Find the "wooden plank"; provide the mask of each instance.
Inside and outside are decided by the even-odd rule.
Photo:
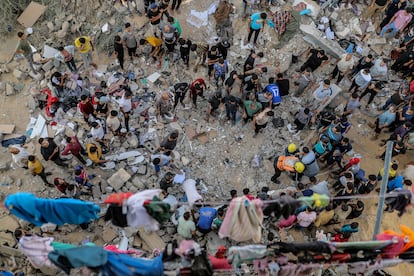
[[[150,233],[147,233],[143,228],[139,228],[138,231],[138,233],[140,237],[148,246],[151,250],[155,249],[156,248],[161,250],[164,249],[166,244],[165,243],[159,236],[159,235],[154,232]]]
[[[38,3],[32,1],[18,18],[17,21],[25,27],[32,27],[39,18],[45,11],[47,7]]]
[[[10,134],[13,133],[14,129],[15,129],[15,125],[13,124],[0,124],[0,133],[6,134]]]

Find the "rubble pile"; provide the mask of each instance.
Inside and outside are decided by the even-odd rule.
[[[130,119],[134,131],[127,134],[124,139],[110,139],[110,152],[104,157],[114,162],[114,166],[106,170],[90,169],[97,175],[92,181],[92,201],[102,204],[106,197],[113,192],[136,192],[146,189],[158,188],[161,176],[154,173],[150,158],[166,135],[175,130],[179,132],[177,147],[173,152],[174,173],[198,180],[197,188],[205,201],[222,201],[230,196],[230,189],[259,191],[261,187],[269,186],[269,180],[273,174],[273,156],[282,154],[287,144],[294,142],[301,147],[314,138],[304,134],[294,136],[284,127],[274,127],[270,123],[259,138],[252,138],[253,130],[251,124],[244,125],[239,112],[237,126],[231,126],[225,122],[225,112],[221,111],[215,120],[205,122],[207,100],[202,100],[196,110],[190,108],[191,103],[186,100],[185,107],[178,107],[173,121],[157,117],[154,102],[161,92],[166,91],[177,82],[194,80],[199,75],[184,69],[176,53],[168,65],[157,69],[146,56],[141,56],[128,65],[125,70],[130,76],[127,82],[138,104]],[[145,16],[130,15],[127,7],[118,3],[114,5],[111,1],[43,1],[48,10],[35,25],[30,41],[40,50],[46,45],[53,48],[71,43],[79,35],[90,34],[103,61],[92,74],[83,78],[83,90],[92,95],[102,81],[112,84],[120,81],[119,66],[105,55],[113,50],[113,36],[121,32],[125,22],[131,21],[137,31],[136,37],[144,37],[149,31],[148,20]],[[379,56],[388,53],[392,46],[370,34],[375,33],[371,25],[361,23],[353,10],[341,8],[320,10],[316,2],[308,1],[314,6],[316,15],[303,17],[301,29],[285,48],[275,49],[277,38],[269,28],[260,38],[258,43],[265,56],[257,62],[268,68],[268,72],[262,75],[263,81],[281,71],[291,77],[291,82],[299,76],[295,71],[306,58],[302,56],[310,46],[324,49],[332,58],[331,64],[314,73],[319,81],[330,73],[335,59],[345,52],[337,40],[353,37],[361,56],[372,50]],[[0,81],[0,91],[4,97],[16,95],[27,98],[26,104],[32,118],[27,127],[27,135],[36,130],[36,123],[43,117],[47,119],[43,107],[47,99],[42,90],[48,87],[52,73],[66,70],[65,65],[52,59],[47,60],[39,53],[34,55],[38,73],[33,74],[17,56],[11,63],[0,65],[1,74],[14,77]],[[150,234],[141,229],[127,228],[123,231],[101,219],[79,234],[77,226],[65,225],[52,234],[61,242],[80,244],[86,239],[98,245],[120,243],[124,234],[128,239],[129,246],[149,252],[156,248],[163,249],[167,242],[176,238],[176,227],[173,222],[166,225],[160,230]],[[23,271],[28,275],[34,275],[34,270],[16,248],[16,242],[12,232],[18,228],[32,228],[27,223],[5,214],[0,219],[0,263],[9,265],[10,270]],[[59,144],[65,144],[64,137],[75,135],[85,143],[89,141],[88,133],[90,129],[75,106],[65,110],[65,115],[57,125],[42,123],[42,127]],[[229,54],[229,61],[232,68],[241,71],[245,57],[249,54],[250,48],[245,43],[247,31],[237,13],[232,15],[235,32]],[[0,180],[4,188],[13,185],[15,189],[38,193],[47,198],[56,198],[61,196],[58,190],[39,185],[37,179],[22,180],[13,176],[5,175]],[[303,98],[285,97],[281,106],[277,107],[275,117],[281,118],[286,126],[293,118],[291,112],[300,107]],[[218,39],[212,22],[193,31],[194,40],[214,42]],[[317,28],[322,15],[330,20],[337,39],[331,41]],[[185,193],[180,184],[176,184],[169,192],[178,202],[183,202]],[[391,82],[375,100],[375,106],[380,105],[394,88]],[[51,167],[52,174],[68,178],[71,173],[59,167]],[[10,160],[0,160],[0,171],[7,171]],[[216,247],[216,241],[205,238],[200,242],[202,246],[210,242],[210,247]],[[206,92],[207,99],[217,91],[212,84]],[[339,96],[329,107],[335,108],[345,99]],[[198,3],[197,10],[206,10],[211,3]],[[367,136],[368,129],[358,127],[358,134]],[[112,109],[119,110],[117,100],[111,99]],[[183,20],[192,4],[178,17]],[[79,163],[73,158],[69,167],[74,167]],[[49,232],[46,226],[33,231]],[[349,80],[344,79],[341,86],[350,86]],[[356,119],[363,124],[367,118],[362,116]],[[373,117],[378,113],[366,111],[366,115]],[[36,138],[27,143],[35,148]],[[292,56],[299,57],[299,61],[292,63]],[[363,10],[363,6],[358,4],[358,10]],[[363,36],[369,37],[361,42]]]

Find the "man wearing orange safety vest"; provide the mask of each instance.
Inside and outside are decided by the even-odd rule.
[[[285,171],[289,172],[293,178],[299,181],[305,168],[304,164],[295,156],[277,156],[274,161],[274,164],[275,174],[272,176],[271,181],[277,184],[280,184],[280,181],[278,179],[283,171]]]

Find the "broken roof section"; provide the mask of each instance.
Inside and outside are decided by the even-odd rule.
[[[26,8],[17,20],[20,24],[22,24],[25,28],[30,27],[32,27],[35,23],[45,11],[47,7],[41,4],[32,1]]]

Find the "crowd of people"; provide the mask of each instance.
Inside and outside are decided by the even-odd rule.
[[[271,222],[263,232],[268,233],[266,241],[271,244],[275,230],[294,229],[305,232],[316,241],[319,229],[329,233],[322,239],[329,242],[348,242],[359,230],[358,218],[363,215],[367,199],[379,194],[381,180],[385,174],[383,167],[367,172],[361,165],[361,156],[356,153],[349,132],[353,124],[353,115],[359,110],[381,113],[365,125],[372,129],[372,140],[377,140],[383,132],[380,148],[384,148],[376,158],[385,160],[385,143],[392,141],[392,162],[389,167],[386,206],[388,212],[398,211],[398,216],[402,216],[412,201],[412,181],[402,176],[403,167],[394,157],[407,153],[414,148],[412,96],[414,92],[414,84],[412,80],[414,36],[411,10],[405,1],[372,1],[362,16],[376,24],[378,35],[389,40],[398,35],[400,44],[388,57],[376,56],[373,52],[363,56],[350,50],[334,61],[323,49],[310,48],[305,55],[305,61],[296,68],[289,68],[288,72],[280,72],[257,62],[269,53],[262,52],[257,40],[267,27],[280,33],[281,46],[287,46],[300,21],[299,7],[284,9],[278,14],[267,11],[265,7],[276,4],[271,1],[243,1],[243,14],[248,25],[245,42],[250,48],[242,68],[234,68],[229,61],[229,49],[233,47],[231,37],[223,36],[214,44],[192,41],[182,35],[190,36],[173,14],[179,13],[181,1],[159,1],[145,1],[145,13],[149,20],[151,36],[138,37],[131,23],[125,23],[123,31],[114,36],[114,57],[118,60],[119,70],[112,81],[103,81],[91,92],[90,87],[91,69],[98,66],[93,57],[94,47],[92,39],[86,35],[75,38],[73,45],[59,46],[55,59],[66,64],[67,70],[53,72],[50,82],[51,92],[57,98],[47,109],[48,120],[59,122],[68,109],[76,107],[89,131],[88,138],[81,142],[76,135],[64,139],[60,145],[51,137],[38,138],[41,157],[31,153],[21,145],[9,145],[15,166],[26,169],[34,176],[39,176],[45,185],[56,188],[65,197],[91,199],[92,179],[96,176],[88,171],[106,169],[109,161],[103,157],[113,151],[112,145],[115,139],[122,142],[132,135],[140,135],[132,125],[137,125],[133,113],[137,103],[129,83],[134,77],[129,74],[127,64],[134,64],[139,56],[158,68],[169,62],[179,63],[181,70],[192,71],[197,77],[187,83],[183,80],[158,93],[153,102],[156,117],[163,122],[175,121],[178,111],[205,113],[205,122],[227,124],[231,127],[248,126],[254,140],[260,135],[267,139],[264,131],[277,121],[284,97],[298,98],[301,105],[297,110],[290,109],[288,130],[297,138],[303,132],[312,139],[305,139],[307,144],[287,143],[285,149],[279,150],[272,160],[274,173],[265,187],[255,187],[256,191],[245,188],[240,196],[238,191],[231,189],[229,201],[218,206],[195,200],[193,208],[182,211],[176,224],[179,240],[198,240],[198,231],[204,235],[211,231],[240,242],[226,219],[238,212],[236,204],[241,199],[249,201],[241,204],[257,206],[257,201],[261,201],[262,220]],[[182,133],[172,131],[166,135],[148,159],[152,171],[159,179],[160,199],[176,194],[175,176],[182,170],[175,165],[177,142]],[[230,9],[227,0],[222,0],[218,5],[215,17],[218,27],[232,33],[229,26]],[[36,70],[26,33],[18,32],[19,42],[16,53],[24,56],[32,71]],[[71,172],[72,178],[54,177],[47,171],[50,161]],[[373,103],[385,87],[393,87],[393,92],[378,109]],[[347,99],[342,110],[334,110],[328,105],[337,97],[338,89]],[[321,79],[316,79],[315,71],[333,62],[333,70]],[[185,188],[187,197],[194,198],[199,181]],[[383,22],[375,22],[374,14],[384,12]],[[74,166],[65,158],[69,155],[76,157],[78,165]],[[244,222],[236,219],[232,222],[242,227]],[[147,123],[150,119],[147,113],[141,113]],[[329,178],[322,180],[323,172],[329,172]],[[350,86],[345,88],[344,79],[350,80]],[[191,51],[196,55],[196,60],[190,58]],[[76,58],[78,53],[82,59],[82,65]],[[187,97],[192,108],[186,108]],[[256,7],[264,7],[255,12],[250,12]],[[252,234],[249,240],[257,237]]]

